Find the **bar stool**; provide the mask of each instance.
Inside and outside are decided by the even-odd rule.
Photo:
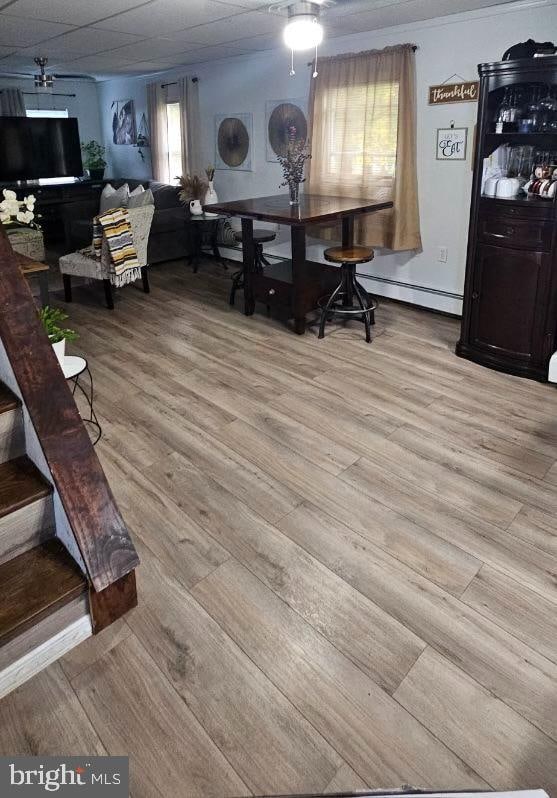
[[[325,323],[335,316],[342,316],[351,317],[364,322],[366,334],[366,342],[371,342],[371,325],[374,321],[374,311],[377,306],[377,302],[369,296],[363,287],[356,279],[356,266],[373,260],[374,252],[371,248],[360,246],[345,247],[340,246],[326,249],[323,255],[328,262],[341,264],[341,282],[329,297],[325,297],[318,301],[318,305],[321,309],[321,315],[318,336],[321,340],[324,336]],[[353,304],[356,297],[357,305]]]
[[[264,266],[269,266],[270,264],[263,254],[263,244],[276,240],[276,233],[272,230],[256,229],[253,232],[254,248],[254,271],[262,274]],[[235,295],[238,288],[242,288],[244,284],[244,267],[233,275],[231,292],[230,293],[229,303],[233,306],[235,302]],[[242,243],[242,232],[236,232],[234,236],[237,242]]]

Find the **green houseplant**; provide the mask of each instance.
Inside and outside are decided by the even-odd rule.
[[[61,366],[63,365],[65,354],[65,344],[67,340],[72,341],[76,340],[78,336],[74,330],[61,326],[62,323],[68,319],[68,315],[60,309],[46,306],[38,310],[39,318],[46,332]]]
[[[84,166],[89,172],[91,180],[102,180],[107,163],[104,157],[106,148],[96,141],[92,140],[86,143],[82,143],[81,147],[84,155]]]

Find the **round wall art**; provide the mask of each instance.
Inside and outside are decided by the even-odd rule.
[[[216,162],[217,168],[251,170],[251,114],[242,114],[234,116],[221,116],[216,119],[216,144],[217,154]]]
[[[269,143],[275,155],[286,156],[289,138],[291,135],[295,141],[307,140],[307,120],[302,110],[295,104],[288,102],[283,102],[275,107],[269,115],[268,126],[268,133]]]

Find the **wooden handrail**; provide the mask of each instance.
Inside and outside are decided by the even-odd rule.
[[[0,336],[28,413],[86,568],[86,575],[97,594],[120,580],[128,584],[133,576],[123,580],[139,563],[139,559],[80,415],[51,345],[39,320],[29,286],[21,273],[5,230],[0,223]]]

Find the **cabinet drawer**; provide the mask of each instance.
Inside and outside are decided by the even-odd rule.
[[[290,308],[292,301],[292,284],[269,277],[262,275],[253,275],[253,292],[255,300],[273,306],[278,305]]]
[[[550,250],[554,225],[550,222],[537,221],[517,218],[512,219],[499,216],[488,215],[480,219],[479,226],[479,239],[484,243],[507,247],[546,252]]]
[[[508,219],[513,219],[520,218],[532,220],[545,220],[550,221],[555,219],[555,204],[548,200],[505,200],[483,197],[480,202],[480,210],[482,215],[490,215]]]

